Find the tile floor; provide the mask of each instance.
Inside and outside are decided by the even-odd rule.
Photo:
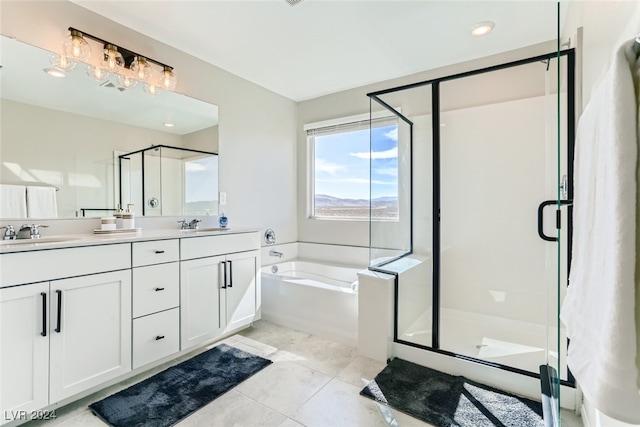
[[[203,426],[222,427],[262,427],[324,427],[431,426],[407,415],[387,408],[359,395],[364,380],[371,379],[383,368],[384,364],[358,355],[355,348],[282,327],[261,320],[252,327],[222,341],[248,352],[271,359],[274,363],[212,402],[178,423],[179,427]],[[48,427],[105,427],[104,423],[92,414],[88,408],[89,404],[165,369],[167,364],[108,388],[57,410],[57,419],[45,422],[31,422],[25,425],[30,427],[44,424]],[[568,411],[563,411],[563,427],[581,427],[581,421]],[[179,361],[194,355],[183,356]]]

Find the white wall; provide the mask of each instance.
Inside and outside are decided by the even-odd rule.
[[[640,31],[640,1],[565,1],[560,5],[568,10],[563,31],[563,38],[575,37],[579,27],[583,28],[582,53],[582,105],[585,106],[589,101],[593,92],[605,74],[608,68],[615,49],[623,43],[633,39]],[[585,427],[622,427],[631,425],[612,420],[600,413],[589,402],[585,402],[583,413],[585,417]],[[640,311],[637,311],[636,325],[640,325]],[[636,305],[640,305],[640,295],[636,295]],[[640,327],[638,331],[637,340],[640,344]],[[638,262],[640,262],[640,253],[638,253]]]
[[[176,91],[219,106],[220,190],[228,192],[228,205],[223,209],[229,218],[230,227],[241,226],[264,228],[271,227],[277,232],[279,242],[295,241],[297,237],[296,196],[296,103],[178,50],[152,39],[67,1],[4,1],[0,3],[2,34],[50,50],[58,50],[61,42],[68,33],[67,27],[75,27],[173,66],[179,79]]]
[[[212,152],[218,152],[219,147],[218,134],[218,126],[217,125],[202,130],[183,135],[182,140],[184,147],[196,150]]]

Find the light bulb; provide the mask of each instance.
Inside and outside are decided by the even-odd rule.
[[[137,80],[128,75],[124,74],[118,74],[116,78],[116,80],[119,86],[126,89],[132,88],[136,86],[138,82],[137,81]]]
[[[106,44],[104,49],[103,54],[102,66],[112,72],[119,72],[124,66],[125,62],[124,58],[120,52],[118,52],[117,47],[113,45]]]
[[[109,72],[106,70],[102,68],[91,65],[89,65],[86,69],[86,73],[91,77],[99,82],[102,82],[106,80],[109,76]]]
[[[160,90],[160,88],[154,84],[150,84],[150,83],[144,85],[144,91],[150,95],[153,96],[157,94]]]
[[[76,61],[73,60],[68,57],[54,53],[52,53],[49,58],[50,62],[54,67],[65,71],[69,71],[74,69],[76,65]]]
[[[165,66],[163,71],[162,78],[162,86],[166,89],[171,90],[175,89],[177,83],[177,79],[175,75],[170,67]]]
[[[152,69],[147,60],[143,57],[136,56],[134,60],[130,65],[130,69],[135,79],[142,81],[147,81],[151,80],[152,76]]]
[[[89,60],[91,56],[91,50],[89,45],[83,37],[82,33],[76,30],[70,30],[71,35],[67,37],[63,43],[63,51],[65,56],[78,60],[85,61],[85,62]]]

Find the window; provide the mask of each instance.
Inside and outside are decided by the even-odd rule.
[[[368,219],[370,215],[376,219],[398,219],[398,127],[396,119],[388,117],[374,120],[370,123],[368,117],[363,120],[328,126],[306,127],[311,154],[311,179],[312,185],[311,216],[315,218],[348,219]]]

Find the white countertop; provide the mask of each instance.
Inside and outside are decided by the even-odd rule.
[[[204,227],[200,230],[161,229],[141,230],[135,233],[93,234],[73,234],[51,235],[43,234],[40,239],[30,239],[4,240],[0,241],[0,255],[6,253],[22,252],[38,250],[54,249],[111,244],[136,242],[141,241],[160,240],[182,238],[189,238],[230,234],[258,232],[260,230],[248,228],[229,228],[225,230]]]

